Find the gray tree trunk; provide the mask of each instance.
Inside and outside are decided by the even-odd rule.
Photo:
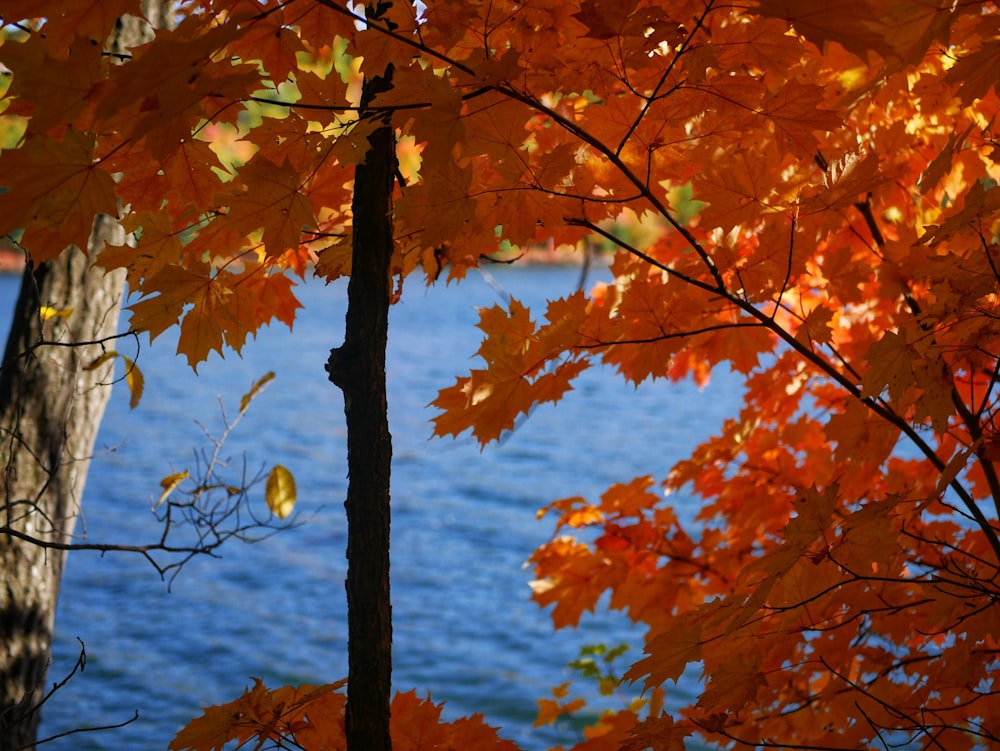
[[[67,552],[63,547],[71,541],[97,433],[111,389],[113,362],[94,369],[86,369],[107,348],[114,349],[114,342],[99,343],[116,333],[124,286],[124,272],[109,273],[93,268],[89,258],[77,248],[69,248],[56,259],[25,271],[0,372],[0,526],[0,541],[0,751],[34,748],[40,717],[38,705],[45,693],[46,673],[50,659],[56,603]],[[149,24],[129,16],[120,20],[112,45],[114,52],[122,52],[152,37]],[[122,242],[122,229],[108,216],[97,217],[87,248],[91,259],[107,241]],[[143,12],[154,25],[166,19],[164,0],[143,0]],[[40,305],[73,312],[66,317],[40,318]]]
[[[108,275],[90,267],[90,260],[75,247],[33,272],[26,269],[0,376],[0,457],[4,471],[0,481],[0,525],[12,531],[0,537],[0,570],[4,571],[0,599],[0,749],[7,751],[33,745],[40,715],[34,709],[43,696],[53,634],[55,606],[67,552],[57,547],[69,543],[77,520],[83,488],[95,439],[110,391],[113,362],[89,371],[84,367],[102,353],[101,345],[70,346],[34,345],[44,339],[67,344],[104,339],[116,333],[123,283],[123,272]],[[95,225],[90,244],[94,250],[114,224],[104,216]],[[40,303],[59,310],[74,309],[65,321],[58,316],[43,322],[38,312]]]

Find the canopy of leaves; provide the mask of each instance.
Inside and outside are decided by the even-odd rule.
[[[697,700],[671,715],[610,714],[578,748],[678,748],[692,732],[721,743],[821,748],[880,748],[907,740],[951,751],[1000,744],[1000,701],[993,677],[1000,662],[997,387],[1000,372],[998,100],[1000,16],[995,3],[885,0],[719,3],[714,0],[551,0],[393,4],[384,22],[366,23],[363,5],[330,0],[185,0],[178,29],[161,32],[121,66],[100,53],[117,16],[138,2],[5,2],[0,57],[11,82],[0,104],[4,129],[25,128],[17,147],[0,153],[0,231],[14,233],[35,262],[85,240],[95,211],[119,214],[133,238],[127,247],[105,249],[94,262],[129,274],[133,326],[155,336],[179,322],[181,351],[194,364],[227,347],[237,350],[256,329],[276,319],[291,326],[297,306],[288,274],[349,275],[350,190],[375,120],[358,117],[360,76],[394,65],[394,87],[373,101],[409,150],[395,199],[396,276],[456,277],[505,242],[574,244],[589,234],[617,247],[611,284],[550,304],[541,324],[520,304],[482,312],[484,365],[440,393],[437,431],[493,440],[538,402],[557,401],[589,363],[604,362],[630,380],[706,378],[725,364],[746,377],[745,407],[685,461],[665,470],[665,489],[701,499],[697,528],[685,527],[650,479],[624,480],[599,499],[566,498],[549,506],[563,533],[535,553],[535,596],[559,626],[572,625],[608,591],[611,604],[647,626],[646,651],[627,676],[656,688],[699,662],[705,677]],[[661,230],[634,242],[615,228],[631,219]],[[581,526],[598,527],[593,544],[571,536]]]

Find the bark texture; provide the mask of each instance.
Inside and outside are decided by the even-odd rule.
[[[107,348],[114,349],[114,341],[99,343],[116,333],[124,285],[124,272],[109,274],[92,267],[90,259],[108,240],[120,244],[124,233],[110,217],[100,216],[95,221],[86,256],[79,248],[69,248],[54,260],[24,273],[0,372],[0,637],[0,751],[34,749],[40,716],[38,705],[45,693],[59,586],[76,521],[94,444],[111,388],[113,362],[94,369],[86,368]],[[151,38],[151,25],[133,16],[121,19],[111,44],[112,52],[120,53]],[[165,26],[167,4],[158,0],[144,0],[142,9],[151,23]],[[73,312],[66,317],[41,318],[40,305]]]
[[[332,351],[327,367],[331,379],[344,393],[347,429],[349,485],[345,504],[348,522],[348,572],[346,584],[348,608],[348,698],[346,708],[346,734],[349,751],[390,751],[391,743],[389,730],[392,634],[389,571],[391,435],[388,428],[385,362],[391,292],[392,224],[392,195],[396,170],[395,138],[389,125],[378,128],[370,137],[371,149],[364,164],[358,166],[354,182],[352,272],[348,289],[349,298],[344,345]],[[367,81],[362,102],[367,103],[378,89],[390,86],[388,77]]]
[[[123,286],[123,273],[108,275],[90,267],[89,259],[75,247],[37,269],[25,272],[0,375],[0,458],[4,470],[0,483],[4,534],[0,534],[0,569],[4,574],[0,594],[0,750],[9,751],[33,745],[40,715],[35,709],[42,697],[52,642],[55,608],[67,551],[60,548],[71,541],[92,451],[110,390],[113,362],[89,371],[85,367],[102,353],[102,345],[61,346],[104,339],[116,333]],[[116,226],[104,216],[95,225],[90,245],[100,244]],[[40,319],[39,304],[73,312],[66,318]]]

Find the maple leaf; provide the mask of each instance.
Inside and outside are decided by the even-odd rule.
[[[760,579],[755,574],[763,573],[766,578],[748,600],[747,608],[752,610],[760,605],[785,573],[824,537],[839,499],[838,487],[833,485],[821,491],[814,487],[800,490],[794,505],[794,513],[782,531],[783,543],[767,552],[745,567],[740,575],[748,580]]]
[[[99,50],[112,33],[118,20],[126,14],[140,15],[139,0],[82,0],[72,3],[41,7],[33,0],[10,0],[4,3],[2,14],[4,25],[31,19],[45,19],[39,37],[43,41],[49,55],[56,59],[62,58],[73,46],[78,37],[84,37],[90,46]]]
[[[393,749],[400,751],[422,751],[426,749],[467,749],[471,751],[518,751],[518,746],[512,742],[498,738],[495,729],[485,724],[481,715],[460,718],[453,722],[441,721],[442,704],[434,704],[429,699],[420,699],[415,690],[397,693],[391,703],[391,728]]]
[[[418,698],[415,690],[404,693],[397,694],[392,703],[392,715],[395,720],[392,727],[393,747],[403,749],[418,749],[426,747],[432,748],[441,744],[445,736],[445,730],[441,724],[440,717],[442,706]]]
[[[861,393],[863,397],[878,397],[886,390],[890,399],[894,401],[901,401],[909,388],[915,385],[912,364],[914,353],[907,344],[905,334],[888,331],[879,340],[872,344],[866,357],[868,368],[862,377],[862,389]]]
[[[458,230],[463,230],[466,237],[478,235],[482,229],[476,217],[476,202],[469,197],[473,171],[470,164],[457,162],[451,158],[435,161],[426,150],[419,183],[409,188],[395,204],[404,226],[420,234],[422,247],[434,248],[451,246]],[[495,249],[495,239],[491,238],[491,243]]]
[[[789,81],[775,95],[764,102],[762,110],[767,117],[774,121],[789,143],[793,144],[807,153],[814,153],[818,148],[819,141],[815,134],[833,130],[840,126],[841,119],[839,113],[825,107],[825,93],[823,88],[814,84],[797,81]]]
[[[340,681],[319,686],[305,685],[296,687],[286,686],[274,690],[268,689],[260,679],[254,678],[254,685],[235,701],[205,709],[202,716],[193,720],[175,736],[168,747],[172,751],[220,751],[231,741],[237,741],[241,744],[257,736],[263,745],[265,740],[291,736],[303,742],[302,747],[320,751],[343,751],[346,747],[343,730],[343,711],[345,696],[337,692],[347,681]]]
[[[208,283],[203,275],[171,263],[163,269],[147,283],[147,292],[155,291],[159,294],[150,296],[130,306],[132,328],[149,333],[151,341],[179,321],[187,301],[195,296]]]
[[[496,729],[485,722],[483,715],[478,713],[468,717],[462,717],[448,724],[448,741],[453,749],[469,749],[473,751],[520,751],[520,746],[509,740],[500,738]]]
[[[104,269],[126,268],[129,282],[137,289],[142,287],[144,281],[150,280],[169,264],[178,264],[181,259],[183,248],[180,238],[171,225],[169,217],[162,212],[143,212],[129,214],[122,224],[123,228],[130,233],[132,238],[139,236],[138,248],[128,241],[119,246],[106,244],[94,261]]]
[[[175,265],[168,265],[145,283],[143,290],[148,296],[130,306],[132,328],[149,333],[151,340],[176,323],[181,322],[177,352],[187,356],[189,364],[195,369],[213,350],[223,356],[226,347],[239,352],[248,336],[276,316],[290,326],[294,320],[295,311],[301,306],[292,293],[293,282],[279,275],[262,275],[252,268],[238,275],[223,270],[212,274],[200,273]]]
[[[52,258],[70,244],[86,249],[95,215],[102,213],[118,216],[118,205],[112,177],[93,161],[94,137],[68,128],[61,141],[42,135],[27,138],[19,148],[4,151],[0,157],[5,176],[20,175],[16,186],[12,186],[10,177],[0,178],[7,190],[0,197],[0,227],[6,234],[18,228],[24,228],[24,244],[38,263]]]
[[[679,617],[670,623],[668,629],[653,636],[646,644],[646,656],[637,662],[625,673],[624,678],[628,680],[637,680],[644,677],[647,685],[660,685],[669,679],[676,683],[688,665],[699,660],[701,656],[703,626],[690,617]]]
[[[933,246],[952,239],[971,226],[977,226],[982,222],[984,217],[994,215],[1000,208],[1000,190],[988,189],[984,183],[977,181],[971,185],[964,197],[964,205],[961,210],[950,215],[941,225],[927,227],[927,234],[922,240],[929,245]]]
[[[89,106],[88,97],[92,89],[103,77],[103,69],[101,65],[102,47],[80,37],[74,38],[67,50],[55,58],[50,57],[51,40],[44,36],[33,35],[21,42],[4,44],[2,51],[3,62],[13,74],[13,81],[6,95],[12,98],[7,114],[30,115],[32,132],[36,134],[46,133],[55,137],[69,125],[81,130],[76,121]],[[31,96],[32,92],[40,90],[53,92],[52,96],[43,97]]]
[[[189,748],[198,751],[221,751],[232,738],[234,725],[241,719],[241,710],[225,705],[208,707],[203,712],[202,716],[191,721],[175,736],[168,746],[169,751],[184,751]]]
[[[574,527],[578,528],[602,522],[605,517],[599,508],[590,504],[584,499],[580,497],[574,497],[552,502],[538,511],[538,518],[544,516],[548,511],[557,510],[561,512],[556,528],[556,533],[564,526]]]
[[[288,23],[299,29],[301,39],[315,52],[322,50],[325,46],[332,45],[337,38],[347,39],[356,28],[354,21],[348,13],[332,12],[321,4],[310,4],[292,6],[286,9]]]
[[[963,104],[968,105],[985,96],[989,90],[997,85],[997,74],[1000,70],[1000,41],[987,41],[981,48],[970,54],[961,57],[945,77],[945,82],[959,85],[957,94]]]
[[[295,295],[293,290],[296,285],[289,277],[281,273],[260,274],[251,268],[232,284],[236,298],[235,304],[239,305],[239,301],[248,301],[253,311],[252,317],[245,317],[238,308],[233,317],[238,321],[252,321],[254,330],[276,318],[291,329],[294,323],[297,311],[303,307]]]
[[[290,248],[297,248],[304,229],[314,227],[316,223],[310,203],[300,191],[302,179],[298,172],[286,161],[279,165],[259,156],[240,170],[240,183],[227,193],[216,195],[220,204],[228,204],[227,226],[236,232],[250,234],[259,229],[263,228],[262,241],[268,254],[274,256]]]
[[[623,15],[620,7],[612,8],[610,3],[602,3],[597,0],[583,0],[580,5],[580,10],[573,15],[588,28],[588,35],[596,39],[610,39],[619,36],[623,20]]]
[[[299,34],[287,27],[286,16],[282,8],[278,12],[255,15],[249,23],[249,30],[229,45],[230,51],[245,60],[260,61],[272,81],[277,84],[286,81],[292,72],[298,69],[297,53],[305,51],[305,47]]]
[[[825,344],[831,340],[834,328],[831,324],[835,312],[830,308],[817,304],[806,316],[796,334],[797,339],[805,343]]]
[[[129,203],[133,211],[163,214],[166,206],[170,216],[178,221],[188,218],[193,221],[201,216],[204,211],[216,209],[214,197],[221,187],[219,175],[213,170],[220,165],[209,144],[201,140],[188,139],[172,147],[166,155],[154,158],[145,152],[136,155],[130,150],[113,155],[108,161],[125,172],[117,190]]]
[[[261,679],[254,679],[254,688],[248,688],[240,698],[223,705],[214,705],[205,709],[202,716],[194,719],[174,737],[167,748],[173,751],[221,751],[230,740],[244,740],[254,736],[261,712],[260,702],[270,697]]]
[[[245,325],[233,317],[229,303],[233,290],[217,276],[202,284],[197,294],[186,302],[193,302],[193,306],[184,313],[176,353],[186,355],[189,364],[196,370],[199,363],[205,360],[210,352],[214,351],[222,355],[224,342],[238,351],[245,340]],[[228,336],[228,331],[237,331],[236,337]]]
[[[656,717],[650,717],[638,723],[628,731],[628,738],[619,747],[621,751],[644,751],[649,748],[653,751],[684,751],[688,747],[683,740],[693,734],[691,728],[677,723],[669,714],[664,713]]]
[[[709,352],[716,352],[730,362],[735,371],[746,374],[751,373],[759,364],[761,355],[770,351],[775,344],[772,333],[762,326],[748,322],[724,327],[710,336],[702,346]]]
[[[736,712],[754,703],[760,686],[765,684],[765,677],[760,669],[762,659],[760,654],[749,649],[733,655],[718,665],[713,665],[705,689],[699,698],[696,706],[712,711],[716,708],[721,708],[727,712]]]
[[[627,483],[616,483],[608,488],[601,496],[601,507],[608,513],[613,513],[625,516],[631,515],[640,516],[649,509],[657,505],[659,498],[649,490],[654,486],[654,479],[650,476],[639,476]]]
[[[171,33],[160,32],[152,42],[132,50],[132,58],[127,65],[114,66],[100,89],[94,115],[100,127],[118,131],[123,138],[136,142],[146,138],[146,148],[159,157],[165,158],[179,144],[190,138],[192,129],[205,115],[202,103],[221,97],[237,100],[246,98],[250,92],[260,87],[260,76],[255,66],[217,59],[217,53],[240,35],[240,28],[234,23],[222,24],[204,31],[196,18],[188,17]],[[123,107],[122,102],[129,102],[131,107]]]
[[[555,723],[560,717],[574,713],[586,706],[586,700],[579,697],[568,701],[561,701],[566,695],[560,695],[568,684],[565,683],[553,690],[554,699],[540,699],[535,702],[538,708],[533,727],[539,727]]]
[[[458,379],[455,385],[441,391],[433,404],[442,409],[443,414],[435,417],[435,433],[439,435],[458,434],[470,427],[481,444],[497,439],[503,431],[513,429],[516,417],[528,412],[535,404],[558,401],[571,387],[570,382],[589,365],[584,359],[570,359],[557,362],[551,370],[546,370],[547,364],[563,353],[565,337],[574,331],[586,308],[586,299],[581,292],[569,298],[550,303],[546,315],[549,323],[538,330],[524,305],[512,298],[507,312],[497,305],[480,311],[480,327],[489,334],[478,353],[486,362],[488,368],[473,370],[470,376]]]
[[[538,578],[530,583],[534,600],[542,607],[554,604],[551,616],[554,627],[559,628],[577,625],[584,611],[593,611],[602,593],[619,579],[619,572],[613,569],[604,555],[594,553],[586,545],[566,536],[561,536],[536,550],[529,561],[535,565],[535,573]]]
[[[366,118],[361,120],[353,120],[339,123],[336,132],[337,137],[330,146],[329,159],[343,165],[357,165],[365,161],[371,146],[369,137],[379,126],[379,121],[375,118]]]
[[[899,542],[899,516],[895,513],[899,499],[891,499],[869,502],[861,509],[851,514],[841,525],[841,541],[837,545],[835,554],[838,562],[856,572],[887,577],[902,575],[905,562],[905,554]]]
[[[332,281],[345,276],[350,276],[352,267],[353,250],[350,243],[339,241],[328,245],[317,252],[317,260],[315,268],[316,275],[328,281]]]
[[[875,51],[898,68],[919,63],[934,40],[946,38],[952,17],[947,8],[934,3],[930,5],[909,3],[904,0],[849,0],[833,6],[820,0],[760,0],[759,9],[763,15],[788,19],[797,30],[820,47],[835,41],[864,60],[868,51]]]

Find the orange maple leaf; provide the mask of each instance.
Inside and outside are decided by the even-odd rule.
[[[470,376],[458,379],[455,385],[441,391],[433,404],[444,411],[435,418],[435,433],[439,435],[458,434],[469,428],[481,444],[497,439],[503,431],[513,429],[516,417],[528,412],[535,404],[558,401],[571,387],[571,381],[588,366],[587,360],[570,358],[556,361],[557,357],[562,356],[587,307],[585,295],[578,293],[569,298],[550,303],[546,316],[549,323],[537,329],[526,307],[516,300],[511,300],[509,312],[497,306],[480,311],[480,326],[488,335],[478,353],[486,362],[488,368],[473,370]],[[545,370],[551,361],[557,364],[549,370]]]
[[[86,250],[95,216],[100,213],[118,216],[118,203],[113,179],[93,158],[95,137],[69,128],[60,141],[45,135],[28,137],[19,148],[4,151],[0,160],[5,175],[18,175],[17,185],[13,185],[9,177],[0,178],[8,190],[0,195],[0,228],[6,234],[20,228],[24,229],[23,245],[28,248],[37,263],[54,257],[70,244]]]
[[[217,195],[217,200],[223,205],[228,204],[227,226],[234,231],[248,235],[259,229],[263,230],[262,241],[268,255],[277,256],[289,249],[298,247],[304,229],[315,227],[316,223],[310,203],[300,191],[302,177],[286,160],[278,165],[259,155],[239,171],[240,182],[227,193]]]
[[[3,5],[3,24],[12,24],[19,21],[33,19],[45,19],[44,32],[41,36],[50,54],[57,59],[66,55],[78,37],[86,38],[88,45],[99,50],[112,33],[118,20],[126,14],[136,15],[139,9],[137,0],[81,0],[77,2],[42,6],[33,0],[8,0]]]

